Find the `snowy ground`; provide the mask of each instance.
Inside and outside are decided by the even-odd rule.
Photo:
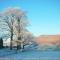
[[[0,52],[0,60],[60,60],[60,52],[56,51],[47,51],[43,52],[43,51],[32,50],[28,49],[22,52],[20,51],[16,52],[16,50],[9,51],[11,50],[7,49],[1,49]]]

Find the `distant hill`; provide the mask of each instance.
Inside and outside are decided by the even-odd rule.
[[[43,45],[47,44],[50,45],[48,44],[54,45],[58,45],[56,44],[60,45],[60,35],[40,35],[42,36],[38,36],[35,41],[39,44]]]

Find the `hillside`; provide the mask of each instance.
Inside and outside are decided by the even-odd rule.
[[[44,44],[42,45],[47,44],[51,44],[55,45],[56,44],[60,44],[60,35],[42,35],[36,38],[36,42],[39,44]]]

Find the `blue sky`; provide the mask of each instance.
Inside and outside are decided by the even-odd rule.
[[[60,34],[60,0],[0,0],[0,11],[1,11],[6,8],[11,7],[19,7],[24,10],[27,11],[27,15],[29,20],[30,20],[31,26],[28,27],[28,28],[33,34],[37,36],[40,35],[47,35],[48,33],[48,35],[52,34],[50,35],[55,34]]]

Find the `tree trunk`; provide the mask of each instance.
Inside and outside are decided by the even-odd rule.
[[[10,41],[10,50],[12,50],[12,41]]]
[[[24,45],[22,41],[21,46],[21,48],[24,49]]]
[[[18,31],[18,40],[21,40],[21,37],[20,32],[21,34],[20,26],[20,22],[21,16],[20,19],[19,17],[17,21],[18,23],[18,28],[19,26]],[[17,50],[21,49],[21,43],[20,41],[19,45],[17,41]]]
[[[19,45],[17,41],[17,50],[21,49],[21,42]]]
[[[17,42],[17,50],[21,49],[21,43],[22,42],[18,43],[20,42]],[[21,40],[21,37],[18,37],[18,40]]]
[[[21,43],[22,53],[24,50],[24,46],[23,42]]]
[[[23,48],[24,50],[24,46],[23,44]]]
[[[12,44],[13,36],[13,32],[11,32],[11,37],[10,46],[10,50],[12,50]]]

